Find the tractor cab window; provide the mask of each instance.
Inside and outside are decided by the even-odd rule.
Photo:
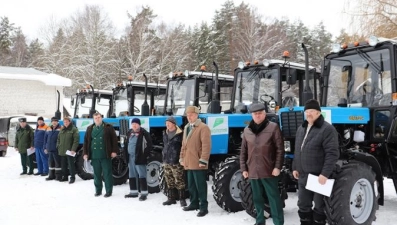
[[[391,87],[390,54],[388,49],[365,52],[357,48],[354,54],[347,55],[340,57],[330,59],[330,70],[328,78],[329,79],[327,101],[327,106],[337,106],[337,105],[341,99],[345,99],[350,106],[364,107],[381,106],[390,105],[392,92]]]
[[[198,79],[197,78],[199,91],[198,95],[200,110],[201,113],[208,113],[209,109],[208,108],[210,105],[211,101],[215,99],[216,92],[214,88],[215,84],[215,80],[205,79]],[[233,83],[235,83],[231,80],[222,80],[222,78],[219,78],[218,83],[220,88],[220,92],[219,95],[220,99],[221,111],[227,110],[230,109],[230,94],[232,93],[233,87]]]
[[[374,126],[374,130],[373,128],[374,134],[372,135],[376,138],[382,138],[382,140],[385,136],[386,129],[388,126],[389,119],[391,114],[389,110],[375,110],[374,113],[374,122],[373,120]]]
[[[176,80],[173,80],[169,81],[167,90],[168,92],[166,100],[166,111],[171,110],[173,115],[180,115],[184,114],[185,108],[190,105],[193,105],[194,101],[195,81],[194,79],[191,80],[180,79]]]
[[[278,69],[265,69],[261,70],[241,71],[236,74],[237,78],[237,90],[234,105],[235,112],[239,113],[242,112],[242,109],[247,108],[254,103],[263,103],[268,105],[270,110],[274,110],[275,105],[274,102],[278,94]]]

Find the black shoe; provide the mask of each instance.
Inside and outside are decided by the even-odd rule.
[[[125,198],[137,198],[138,197],[138,193],[134,194],[130,193],[126,195],[125,194]]]
[[[97,197],[101,195],[103,193],[95,193],[95,195],[93,196]]]
[[[166,201],[162,203],[164,206],[169,205],[176,204],[176,200],[169,198],[168,197],[167,201]]]
[[[28,175],[33,175],[33,172],[29,172],[29,173],[26,174]]]
[[[20,173],[20,175],[26,175],[27,173],[28,172],[24,172]]]
[[[112,197],[112,193],[107,193],[103,196],[106,198],[110,197],[111,195]]]
[[[33,176],[37,176],[42,174],[38,172],[33,174],[35,175]]]
[[[69,184],[73,184],[75,181],[75,177],[71,177],[69,183]]]
[[[68,181],[68,177],[66,176],[63,177],[58,181],[63,182],[67,182]]]
[[[187,206],[186,200],[185,199],[181,199],[180,202],[180,206],[183,207]]]
[[[147,195],[140,195],[139,200],[139,201],[143,201],[147,200]]]
[[[197,213],[197,217],[202,217],[208,214],[208,210],[200,210],[198,214]]]
[[[197,210],[200,208],[195,206],[190,205],[186,207],[183,207],[183,211],[190,211]]]
[[[55,177],[48,177],[44,180],[49,181],[50,181],[55,179]]]
[[[44,173],[42,174],[40,175],[42,176],[48,176],[48,173]]]

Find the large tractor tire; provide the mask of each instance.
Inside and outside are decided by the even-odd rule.
[[[164,169],[163,164],[160,168],[159,179],[160,190],[162,191],[164,195],[168,197],[169,193],[168,188],[164,174]],[[184,171],[185,190],[185,198],[189,198],[189,194],[187,180],[187,174],[185,170]],[[176,200],[180,200],[178,194],[176,194]],[[174,189],[175,193],[177,192],[177,189]]]
[[[91,168],[86,168],[85,161],[83,157],[82,150],[80,150],[76,155],[75,161],[76,171],[78,176],[83,180],[89,180],[94,178],[93,173],[92,174]]]
[[[147,162],[147,167],[146,165],[147,171],[147,176],[148,192],[151,193],[156,193],[160,192],[160,169],[162,165],[162,157],[161,153],[156,151],[152,151]]]
[[[120,185],[124,184],[128,180],[129,172],[128,164],[122,156],[119,155],[113,158],[112,159],[112,171],[113,181],[113,185]]]
[[[370,225],[376,219],[375,212],[379,208],[378,199],[377,183],[375,177],[376,175],[369,165],[357,161],[353,161],[343,166],[340,171],[333,175],[335,181],[332,193],[330,197],[325,197],[326,212],[328,223],[334,225]]]
[[[253,200],[253,196],[252,189],[250,184],[249,179],[243,179],[243,180],[240,184],[240,191],[241,203],[243,207],[247,213],[248,214],[254,218],[256,218],[257,214],[254,204]],[[279,181],[279,190],[283,208],[285,207],[285,201],[288,197],[286,190],[282,181]],[[271,217],[271,213],[270,208],[269,201],[265,192],[264,191],[264,196],[263,196],[265,201],[264,208],[264,214],[265,218],[267,218]],[[281,178],[286,175],[283,171],[280,175]]]
[[[229,212],[236,212],[241,211],[245,208],[241,205],[240,190],[239,186],[242,179],[242,174],[240,170],[239,157],[237,156],[233,156],[228,158],[224,161],[220,163],[216,171],[214,176],[212,189],[213,191],[213,196],[216,202],[220,207]]]

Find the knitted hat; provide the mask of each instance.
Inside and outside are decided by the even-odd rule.
[[[37,121],[42,120],[40,121],[44,121],[43,117],[39,116],[41,117],[38,117]]]
[[[132,125],[132,123],[136,123],[140,125],[141,125],[141,122],[139,118],[133,118],[131,122]]]
[[[176,124],[176,121],[174,117],[170,116],[165,120],[174,124]]]
[[[305,103],[304,110],[305,111],[309,109],[314,109],[321,112],[321,109],[318,101],[314,99],[311,99],[309,100]]]
[[[198,107],[194,106],[188,106],[186,109],[186,113],[194,113],[199,114],[200,113],[200,109]]]

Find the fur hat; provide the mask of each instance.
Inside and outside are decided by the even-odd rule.
[[[309,109],[314,109],[321,112],[321,109],[318,101],[314,99],[311,99],[309,100],[305,103],[304,110],[305,111]]]
[[[132,123],[136,123],[140,125],[141,125],[141,122],[139,118],[133,118],[131,122],[132,125]]]
[[[186,113],[194,113],[199,114],[200,113],[200,109],[198,107],[194,106],[188,106],[186,109]]]

